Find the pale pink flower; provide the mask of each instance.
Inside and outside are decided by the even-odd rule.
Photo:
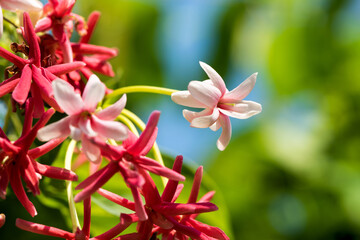
[[[128,129],[121,123],[113,120],[120,114],[126,103],[126,95],[124,95],[114,104],[98,112],[95,111],[98,104],[103,98],[105,94],[105,86],[96,75],[92,75],[89,79],[86,85],[82,96],[75,92],[74,88],[68,83],[61,79],[57,79],[52,82],[55,100],[68,116],[39,130],[37,136],[39,140],[46,141],[63,136],[69,136],[75,140],[81,140],[83,151],[90,161],[97,162],[100,160],[100,150],[98,146],[90,142],[88,138],[112,139],[119,141],[125,140],[128,135]]]
[[[195,112],[187,110],[183,110],[183,116],[190,122],[192,127],[201,128],[209,128],[214,131],[217,131],[222,126],[222,132],[220,137],[217,142],[217,146],[220,151],[224,150],[228,144],[231,138],[231,125],[229,117],[232,117],[240,119],[246,119],[261,112],[262,108],[260,104],[252,101],[243,100],[251,91],[255,85],[257,73],[253,74],[244,81],[232,91],[228,91],[222,78],[214,69],[205,63],[200,62],[201,66],[210,78],[209,80],[201,81],[191,81],[188,86],[188,91],[182,91],[176,92],[171,95],[172,100],[176,103],[182,105],[195,108],[205,108],[200,112]]]
[[[43,6],[41,2],[37,0],[1,0],[0,3],[0,37],[2,36],[3,32],[3,21],[2,8],[3,8],[10,11],[14,11],[18,10],[30,12],[28,11],[42,11],[42,8]]]

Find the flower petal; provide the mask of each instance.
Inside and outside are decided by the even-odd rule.
[[[244,100],[239,103],[234,105],[234,106],[223,104],[220,105],[219,111],[224,114],[228,116],[233,117],[239,119],[246,119],[252,116],[261,112],[262,108],[260,104],[252,101],[246,101]]]
[[[220,151],[223,151],[229,143],[231,138],[231,125],[229,117],[225,115],[221,114],[220,113],[219,120],[222,127],[222,132],[217,142],[217,146]]]
[[[70,233],[66,231],[53,227],[27,221],[17,218],[16,221],[16,226],[21,229],[31,232],[39,234],[57,237],[65,239],[72,239],[76,238],[74,233]]]
[[[109,121],[100,119],[94,115],[92,115],[91,120],[91,125],[94,130],[95,131],[104,137],[113,139],[117,141],[121,141],[126,139],[128,135],[128,130],[126,126],[119,122],[115,121]]]
[[[97,134],[93,129],[91,125],[91,121],[90,118],[86,118],[80,117],[78,123],[78,125],[80,129],[83,133],[89,137],[96,137],[97,135]]]
[[[41,141],[45,142],[55,138],[59,138],[67,136],[70,134],[70,130],[69,125],[70,125],[71,117],[68,116],[56,122],[50,124],[40,129],[37,134],[37,138]]]
[[[69,115],[73,115],[78,113],[82,111],[84,107],[84,103],[79,94],[75,93],[74,89],[70,84],[65,81],[61,79],[55,79],[52,83],[53,90],[54,92],[54,96],[59,106]]]
[[[222,95],[219,89],[212,85],[205,82],[195,81],[191,81],[188,86],[188,89],[191,95],[197,100],[205,105],[209,107],[213,107],[217,105],[219,100]]]
[[[207,106],[197,100],[191,95],[189,91],[177,91],[179,92],[172,93],[171,96],[172,101],[180,105],[197,108],[204,108]]]
[[[203,62],[199,61],[200,65],[207,74],[212,82],[213,82],[214,86],[218,88],[220,91],[223,96],[226,92],[226,86],[223,80],[219,74],[211,67],[207,64]]]
[[[202,128],[207,128],[211,126],[216,122],[219,117],[219,113],[220,115],[218,108],[214,108],[212,112],[208,111],[212,109],[207,109],[199,113],[210,113],[209,115],[201,116],[194,118],[191,122],[191,127]]]
[[[104,98],[105,92],[105,86],[96,75],[91,75],[86,85],[82,96],[86,109],[91,112],[95,111],[96,108],[98,103]]]
[[[41,2],[36,0],[12,0],[10,1],[1,1],[1,5],[4,9],[12,11],[18,10],[27,11],[41,11],[43,6]]]
[[[87,137],[83,135],[82,140],[82,150],[88,159],[92,162],[97,163],[101,161],[101,153],[100,148],[96,145],[90,142],[87,138]]]
[[[253,74],[241,83],[241,84],[231,91],[227,93],[221,98],[220,102],[223,103],[237,103],[239,102],[247,96],[251,91],[253,89],[256,82],[256,78],[258,73],[255,73]]]
[[[114,120],[121,112],[124,108],[126,104],[127,97],[125,93],[119,100],[110,106],[104,109],[97,113],[96,114],[97,117],[103,120]]]
[[[32,75],[32,71],[29,65],[25,65],[25,66],[22,71],[21,77],[19,82],[15,88],[12,94],[12,98],[21,105],[24,104],[28,96],[28,94],[30,90]]]

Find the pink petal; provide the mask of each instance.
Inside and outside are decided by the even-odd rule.
[[[176,103],[185,106],[197,108],[204,108],[207,106],[197,100],[191,95],[189,91],[179,91],[172,94],[171,95],[171,99]]]
[[[124,94],[119,100],[110,106],[104,109],[97,113],[96,114],[97,117],[103,120],[113,120],[120,115],[121,112],[124,108],[126,104],[126,100],[127,100],[126,94]]]
[[[178,185],[178,181],[170,180],[169,180],[166,185],[161,197],[161,200],[166,202],[170,202],[172,199],[176,191]],[[173,170],[179,173],[181,173],[181,170],[183,161],[183,157],[180,155],[181,156],[177,156],[173,165]]]
[[[212,131],[216,131],[221,128],[221,126],[219,122],[219,120],[217,120],[214,124],[209,127]]]
[[[80,117],[78,121],[78,125],[80,129],[83,133],[89,137],[94,137],[98,135],[92,128],[91,123],[91,122],[90,118],[86,117]]]
[[[35,32],[44,32],[50,29],[53,23],[51,18],[49,17],[45,17],[43,18],[38,20],[35,26]]]
[[[136,215],[138,216],[139,220],[140,221],[144,221],[148,219],[148,217],[145,210],[144,205],[143,205],[141,197],[137,188],[131,185],[130,184],[130,188],[134,199]]]
[[[22,71],[21,77],[19,82],[15,88],[12,94],[12,98],[16,101],[21,105],[24,104],[28,96],[30,89],[32,78],[32,71],[29,65],[25,65],[25,66]]]
[[[46,70],[57,76],[59,76],[82,68],[86,66],[87,65],[83,62],[77,61],[70,63],[59,64],[47,67]]]
[[[146,155],[147,153],[152,147],[156,139],[157,133],[157,124],[160,116],[160,112],[158,111],[153,111],[149,118],[146,126],[144,130],[141,134],[137,141],[130,147],[126,150],[130,153],[134,155],[140,155],[138,154]]]
[[[25,11],[41,11],[43,6],[41,2],[40,1],[30,0],[9,0],[5,1],[1,1],[1,5],[4,9],[12,11],[18,10]]]
[[[87,83],[83,92],[82,98],[84,102],[86,109],[91,112],[95,111],[96,108],[98,103],[101,102],[104,97],[105,93],[105,86],[96,75],[92,75],[89,79]]]
[[[16,221],[16,226],[21,229],[35,233],[45,235],[57,237],[65,239],[74,239],[75,235],[76,234],[70,233],[68,232],[54,227],[48,226],[41,224],[34,223],[17,218]]]
[[[7,79],[0,83],[0,97],[2,97],[7,94],[14,90],[17,85],[18,84],[20,80],[20,75],[18,74],[16,74],[10,78]]]
[[[71,43],[72,49],[75,55],[76,54],[97,54],[106,55],[109,57],[113,57],[117,55],[118,51],[117,49],[94,45],[90,44],[82,43]]]
[[[50,124],[40,129],[37,134],[37,138],[41,141],[45,142],[55,138],[60,138],[68,136],[70,133],[70,128],[69,128],[71,120],[71,117],[68,116],[56,122]]]
[[[88,18],[87,24],[88,28],[87,30],[87,34],[81,37],[80,42],[81,43],[88,43],[91,37],[95,27],[100,17],[101,12],[95,11],[93,12],[92,12]]]
[[[179,173],[161,165],[161,164],[154,160],[150,158],[144,156],[140,156],[135,160],[142,168],[158,175],[166,177],[171,180],[178,181],[185,181],[185,177],[183,176]]]
[[[1,5],[0,6],[0,39],[2,37],[3,33],[3,15]]]
[[[208,225],[200,222],[193,219],[190,219],[188,220],[191,225],[198,230],[204,233],[208,236],[215,239],[220,240],[228,240],[230,239],[220,228],[211,226]]]
[[[212,82],[213,82],[214,86],[218,88],[220,91],[223,96],[226,92],[226,86],[223,80],[219,74],[211,67],[207,64],[203,62],[199,61],[200,65],[207,74]]]
[[[262,108],[260,104],[252,101],[246,101],[244,100],[240,103],[233,105],[229,105],[223,104],[219,105],[219,111],[224,114],[228,116],[233,117],[239,119],[246,119],[252,116],[261,112]]]
[[[196,203],[200,189],[202,177],[203,175],[203,168],[201,165],[197,170],[194,176],[193,184],[192,187],[190,195],[188,201],[188,203]]]
[[[195,117],[191,122],[191,127],[202,128],[207,128],[211,126],[216,122],[219,117],[219,113],[220,115],[218,108],[215,107],[212,112],[208,112],[212,110],[210,109],[206,109],[198,114],[199,115],[203,114],[203,113],[207,112],[210,114],[208,115]]]
[[[117,204],[124,207],[129,209],[135,211],[135,203],[131,201],[116,194],[101,188],[97,191],[97,192],[104,197]]]
[[[96,145],[90,142],[86,137],[87,136],[83,136],[82,139],[82,150],[88,159],[92,162],[97,163],[100,161],[101,161],[101,153],[100,148]]]
[[[92,115],[91,120],[91,125],[94,130],[95,131],[99,134],[105,138],[108,138],[113,139],[117,141],[122,141],[126,139],[128,135],[128,130],[126,126],[119,122],[113,121],[109,121],[100,119],[94,115]]]
[[[205,82],[195,81],[191,81],[188,86],[188,89],[191,95],[198,101],[209,107],[213,107],[217,105],[220,98],[222,94],[221,93],[219,89],[212,85]]]
[[[32,24],[30,18],[29,14],[26,12],[25,11],[23,15],[24,27],[27,38],[29,47],[29,58],[32,62],[33,60],[33,64],[38,67],[41,67],[41,56],[40,49],[38,41],[38,38],[35,32]]]
[[[217,146],[220,151],[223,151],[229,143],[231,138],[231,125],[229,117],[225,115],[221,114],[220,115],[219,120],[222,127],[222,132],[217,142]]]
[[[53,92],[54,90],[54,96],[59,106],[69,115],[73,115],[78,113],[82,111],[84,107],[84,103],[79,94],[75,93],[74,89],[70,84],[65,81],[61,79],[57,79],[52,82]]]
[[[237,103],[239,102],[247,96],[251,91],[253,89],[256,82],[256,78],[258,73],[255,73],[253,74],[241,83],[241,84],[231,91],[227,93],[221,98],[220,102],[223,103]]]

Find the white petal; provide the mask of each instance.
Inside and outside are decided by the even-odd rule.
[[[216,106],[221,96],[221,93],[219,89],[212,85],[204,82],[196,81],[191,81],[188,86],[188,89],[191,95],[197,100],[207,106],[212,107]]]
[[[220,101],[222,103],[235,103],[239,102],[247,96],[251,91],[253,89],[256,82],[256,78],[258,73],[255,73],[253,74],[241,83],[241,84],[231,91],[225,94]]]
[[[221,128],[221,125],[219,120],[217,120],[214,124],[209,127],[212,131],[216,131]]]
[[[221,135],[217,141],[217,146],[220,151],[222,151],[226,148],[230,141],[231,137],[231,125],[229,117],[226,116],[222,114],[220,114],[219,120],[222,128],[222,132]]]
[[[73,115],[78,113],[83,110],[84,105],[80,95],[76,93],[75,92],[73,86],[61,79],[56,79],[52,82],[52,86],[54,94],[55,99],[60,107],[69,115]]]
[[[97,113],[96,114],[97,117],[103,120],[113,120],[118,116],[119,116],[121,112],[124,108],[126,104],[126,100],[127,100],[126,94],[124,94],[119,100],[112,105],[104,109]]]
[[[70,130],[69,125],[70,125],[71,117],[68,116],[56,122],[50,124],[40,129],[37,134],[37,138],[41,141],[48,141],[52,139],[67,136],[70,134]]]
[[[92,143],[87,139],[85,135],[83,135],[82,140],[82,151],[90,161],[96,163],[100,162],[101,158],[101,152],[100,148],[96,145]]]
[[[199,62],[204,71],[206,72],[210,79],[213,83],[215,87],[217,87],[220,91],[222,95],[224,95],[226,91],[226,86],[223,80],[219,74],[211,67],[207,64],[203,62],[199,61],[201,62]]]
[[[93,112],[96,108],[98,103],[104,98],[105,92],[105,86],[95,74],[91,75],[86,85],[82,96],[85,106],[88,111]]]
[[[234,105],[234,106],[223,104],[219,105],[219,111],[224,114],[228,116],[233,117],[239,119],[246,119],[252,116],[261,112],[262,108],[260,104],[252,101],[246,101],[244,100],[239,103]]]
[[[92,128],[91,124],[91,120],[89,118],[85,118],[81,117],[78,122],[79,127],[83,133],[89,137],[93,137],[97,136],[97,134]]]
[[[189,91],[179,91],[172,94],[171,95],[171,100],[180,105],[197,108],[204,108],[207,106],[198,101],[191,95]]]
[[[18,10],[27,11],[38,11],[42,10],[43,5],[42,4],[40,1],[34,0],[4,0],[0,2],[2,3],[1,4],[4,9],[12,11]]]
[[[211,113],[211,111],[207,111],[208,115],[198,117],[194,118],[191,122],[191,127],[202,128],[207,128],[213,125],[218,119],[220,114],[218,109],[216,108],[215,107]]]
[[[93,115],[91,119],[92,126],[95,131],[102,136],[106,138],[110,138],[115,140],[117,141],[121,141],[126,139],[128,135],[128,131],[127,127],[122,124],[122,123],[114,121],[103,120],[98,118],[94,115]]]
[[[70,137],[75,140],[78,141],[81,139],[82,135],[82,131],[78,128],[70,124],[69,126],[70,130]]]

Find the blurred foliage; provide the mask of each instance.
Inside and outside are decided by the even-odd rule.
[[[221,227],[234,239],[360,239],[360,130],[358,126],[360,122],[360,55],[359,0],[299,0],[219,1],[198,1],[203,4],[197,13],[204,14],[211,9],[219,9],[210,36],[215,38],[215,42],[207,51],[210,55],[206,61],[219,72],[230,85],[235,74],[237,85],[245,76],[254,71],[259,71],[258,81],[249,99],[262,103],[264,111],[260,114],[248,120],[241,121],[240,127],[234,127],[233,138],[227,149],[220,153],[212,146],[199,146],[198,151],[202,151],[209,158],[205,165],[205,170],[210,177],[204,179],[204,190],[217,189],[214,201],[220,208],[214,217],[205,217],[209,224]],[[111,60],[117,77],[107,80],[107,85],[112,88],[138,84],[165,86],[169,79],[165,79],[165,70],[161,62],[162,50],[157,43],[161,22],[169,4],[164,1],[144,1],[78,0],[75,11],[87,16],[93,9],[103,12],[91,43],[119,48],[119,56]],[[66,204],[59,193],[63,190],[63,183],[52,181],[51,188],[43,190],[43,196],[35,201],[40,215],[33,220],[67,230],[70,226],[67,220]],[[8,199],[0,202],[0,208],[8,217],[7,223],[0,231],[1,239],[13,239],[15,230],[9,226],[14,222],[13,216],[29,219],[14,196],[10,193]],[[129,94],[128,107],[138,113],[143,109],[154,109],[162,99],[144,94]],[[97,216],[94,221],[106,222],[106,230],[116,223],[116,216],[95,206]],[[59,196],[56,205],[43,199],[50,193]],[[171,3],[179,8],[184,4],[193,4],[192,1],[175,1]],[[35,235],[19,235],[19,239],[31,238]],[[93,201],[102,204],[100,196],[95,196]],[[189,189],[185,189],[182,198],[187,199]],[[96,235],[102,230],[94,227],[92,231]],[[180,38],[183,33],[171,28]],[[43,178],[42,187],[50,180]],[[55,151],[48,157],[55,159]],[[115,184],[106,187],[111,191]],[[36,235],[36,239],[47,239],[40,236]],[[46,217],[45,212],[55,217]],[[27,234],[22,231],[15,231],[20,234]],[[190,16],[183,13],[184,19]],[[179,127],[175,122],[173,128]]]

